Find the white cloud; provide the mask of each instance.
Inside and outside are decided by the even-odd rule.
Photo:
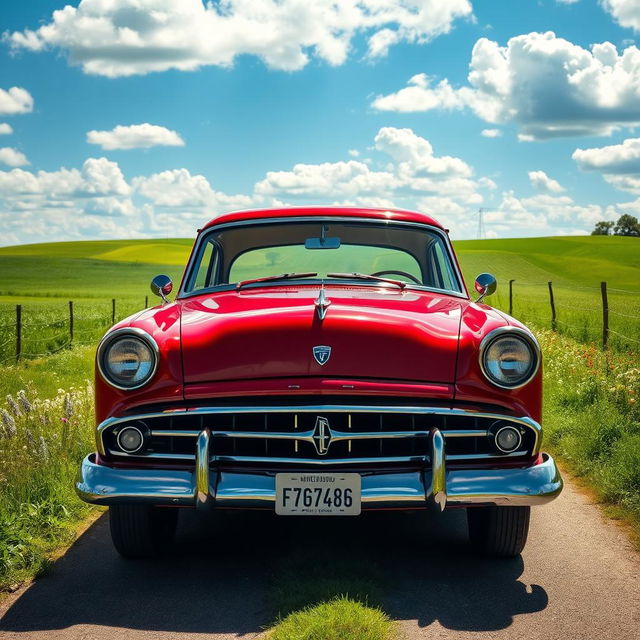
[[[423,111],[434,109],[470,108],[484,121],[496,124],[517,123],[520,127],[520,141],[579,135],[607,135],[619,127],[632,127],[640,124],[640,49],[631,45],[619,53],[616,47],[608,42],[593,45],[587,50],[551,33],[533,33],[512,37],[504,48],[485,38],[478,39],[473,49],[468,77],[469,86],[453,88],[446,79],[434,86],[424,74],[412,77],[407,87],[389,95],[377,97],[372,104],[376,109],[394,111]]]
[[[583,149],[578,147],[571,156],[582,170],[595,170],[610,174],[640,174],[640,138],[631,138],[623,141],[623,143],[596,148]]]
[[[13,133],[13,129],[9,124],[5,123],[0,123],[0,135],[9,135]]]
[[[571,156],[581,170],[588,171],[596,171],[602,174],[604,179],[617,189],[640,195],[640,138],[632,138],[624,140],[621,144],[585,149],[577,148]]]
[[[431,195],[450,196],[459,202],[476,203],[483,199],[478,192],[479,183],[472,178],[473,172],[471,167],[461,159],[448,156],[436,156],[430,143],[410,130],[383,126],[374,138],[374,149],[387,157],[380,168],[373,168],[368,164],[353,159],[317,164],[296,164],[290,171],[271,171],[255,185],[255,192],[258,196],[300,199],[311,199],[331,202],[337,198],[353,201],[357,198],[366,198],[369,202],[375,198],[397,200]]]
[[[491,129],[483,129],[480,134],[484,137],[490,138],[494,138],[501,137],[502,135],[502,131],[498,129],[493,128]]]
[[[0,115],[12,115],[32,112],[34,102],[32,97],[27,90],[14,86],[8,90],[0,89]]]
[[[229,195],[214,191],[205,177],[201,175],[191,175],[189,171],[185,168],[165,171],[146,177],[138,177],[133,180],[133,185],[137,192],[145,197],[155,204],[163,207],[178,208],[195,208],[206,207],[213,211],[220,211],[251,207],[254,201],[250,196],[240,195]]]
[[[542,192],[555,193],[560,193],[566,190],[559,184],[561,183],[549,177],[544,171],[539,170],[537,171],[529,171],[528,174],[529,179],[533,187]]]
[[[348,152],[349,156],[354,158],[360,156],[360,152],[356,149],[349,149]]]
[[[25,154],[13,148],[5,147],[0,149],[0,164],[4,164],[13,167],[18,167],[30,164]]]
[[[303,68],[313,56],[332,65],[343,64],[349,53],[353,36],[361,33],[368,39],[369,56],[385,55],[390,45],[402,41],[422,43],[450,31],[456,19],[470,17],[472,9],[469,0],[318,0],[309,3],[299,0],[226,0],[216,3],[198,0],[82,0],[77,7],[69,5],[53,12],[51,21],[37,29],[7,34],[5,38],[13,48],[40,51],[51,46],[67,50],[70,63],[81,66],[86,73],[117,77],[174,69],[193,70],[205,65],[230,66],[239,54],[257,55],[270,67],[289,71]]]
[[[102,131],[92,130],[87,133],[87,143],[99,145],[105,150],[120,150],[142,148],[146,149],[156,146],[184,146],[184,142],[177,132],[164,127],[147,123],[125,126],[119,125],[110,131]]]
[[[409,112],[427,111],[434,109],[459,109],[465,106],[465,90],[454,90],[446,79],[441,81],[434,87],[431,86],[433,80],[423,73],[411,77],[408,82],[408,86],[395,93],[384,96],[378,96],[373,102],[372,106],[376,109],[384,111]]]
[[[604,9],[610,13],[621,26],[630,28],[636,31],[640,31],[640,5],[637,0],[600,0]]]

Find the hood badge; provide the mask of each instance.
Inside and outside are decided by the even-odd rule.
[[[320,416],[317,416],[312,438],[318,455],[325,455],[328,451],[332,438],[332,433],[328,419]]]
[[[332,302],[327,298],[324,285],[322,285],[318,294],[318,298],[313,301],[316,307],[319,319],[321,321],[325,318],[328,308]]]
[[[314,358],[318,364],[322,366],[326,364],[331,356],[332,347],[323,345],[313,346],[313,354]]]

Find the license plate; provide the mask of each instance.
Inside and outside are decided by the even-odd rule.
[[[354,473],[277,473],[276,478],[276,515],[359,515],[361,511],[361,475]]]

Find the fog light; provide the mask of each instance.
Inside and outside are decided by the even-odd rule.
[[[515,451],[519,448],[522,441],[522,436],[517,428],[510,426],[504,426],[499,428],[495,431],[494,440],[495,447],[500,451],[504,453],[509,453]]]
[[[132,426],[128,426],[120,430],[117,436],[117,445],[125,452],[131,454],[137,452],[143,447],[144,441],[144,435],[139,428]]]

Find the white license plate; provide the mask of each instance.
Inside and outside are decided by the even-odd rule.
[[[356,473],[277,473],[276,478],[276,515],[359,515],[361,511],[361,476]]]

